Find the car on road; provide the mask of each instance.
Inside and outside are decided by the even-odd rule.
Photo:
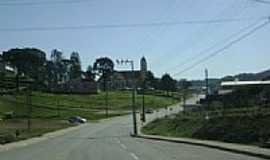
[[[69,123],[85,123],[88,121],[86,119],[79,116],[75,116],[71,117],[68,119]]]
[[[145,113],[150,114],[151,114],[155,111],[151,108],[147,108],[145,112]]]

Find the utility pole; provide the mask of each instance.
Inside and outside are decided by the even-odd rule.
[[[209,84],[208,80],[209,82],[208,77],[208,69],[205,69],[205,78],[206,88],[206,92],[205,93],[207,97],[209,93],[209,91],[208,93],[209,88]]]
[[[58,98],[56,98],[57,112],[57,116],[60,117],[60,102]]]
[[[208,70],[206,67],[205,72],[205,81],[206,89],[205,93],[206,101],[206,106],[208,110],[209,108],[209,83],[208,74]]]
[[[145,110],[145,78],[143,81],[142,95],[142,122],[145,122],[146,121]]]
[[[19,72],[17,68],[15,68],[16,80],[16,91],[18,94],[19,90],[19,84],[20,86],[19,81],[20,81],[19,76]]]
[[[31,97],[32,95],[31,86],[29,83],[27,90],[26,98],[26,102],[28,107],[28,115],[27,126],[29,133],[31,130],[31,126],[32,122],[31,124],[32,112],[32,101]]]
[[[129,61],[131,65],[132,74],[133,78],[132,77],[133,85],[132,100],[132,105],[133,115],[133,119],[134,133],[135,137],[137,134],[137,120],[136,115],[135,100],[135,94],[136,90],[135,77],[134,67],[134,63],[133,61]]]
[[[109,115],[109,111],[108,100],[108,84],[107,80],[105,80],[106,82],[105,81],[106,85],[105,83],[106,87],[106,116],[108,119]]]
[[[108,119],[109,115],[108,110],[109,110],[108,101],[108,85],[107,78],[108,74],[107,76],[108,72],[107,74],[104,70],[102,74],[103,76],[103,86],[105,93],[105,108],[106,106],[105,111],[106,116]]]
[[[136,86],[135,79],[134,64],[135,63],[131,60],[116,60],[117,63],[121,65],[125,64],[129,64],[131,66],[132,76],[132,89],[133,87],[132,92],[132,107],[133,123],[133,134],[135,137],[138,133],[137,128],[137,122],[135,101]]]

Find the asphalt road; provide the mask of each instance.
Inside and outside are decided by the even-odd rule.
[[[131,116],[125,116],[112,119],[113,120],[92,124],[90,123],[80,128],[81,129],[71,131],[64,135],[56,137],[21,147],[0,152],[0,160],[260,160],[252,157],[203,147],[165,142],[140,139],[129,137],[132,127]]]

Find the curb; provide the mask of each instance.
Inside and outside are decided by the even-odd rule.
[[[206,147],[220,150],[224,151],[228,151],[234,153],[242,154],[254,157],[266,159],[270,159],[270,154],[257,153],[253,152],[245,151],[247,150],[234,149],[227,147],[219,145],[210,144],[204,143],[201,141],[196,141],[198,142],[191,140],[193,139],[185,139],[181,140],[171,139],[164,137],[160,137],[149,135],[145,135],[141,134],[134,137],[138,138],[147,139],[153,140],[164,141],[176,143],[179,143],[193,145]],[[270,150],[269,151],[270,153]]]

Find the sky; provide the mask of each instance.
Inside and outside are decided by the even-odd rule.
[[[194,67],[190,67],[204,57],[215,52],[237,38],[237,36],[230,36],[239,33],[238,37],[259,25],[265,22],[270,15],[270,5],[249,0],[151,0],[33,0],[0,0],[0,52],[13,48],[34,47],[46,51],[48,58],[52,49],[57,49],[61,50],[66,58],[70,57],[71,52],[75,51],[79,52],[81,59],[83,68],[85,68],[93,63],[97,58],[106,56],[115,61],[117,59],[129,59],[134,60],[137,69],[139,66],[139,61],[142,56],[146,57],[148,63],[148,67],[155,75],[159,77],[166,73],[168,73],[177,79],[203,79],[205,67],[209,70],[209,78],[217,78],[244,72],[259,72],[270,68],[270,24],[265,26],[247,37],[231,46],[210,59]],[[104,26],[127,24],[140,24],[195,21],[216,20],[221,19],[241,19],[233,22],[211,23],[198,24],[194,23],[179,23],[176,25],[160,25],[129,27],[97,27],[80,29],[34,30],[28,30],[24,28],[38,28],[71,27],[91,25]],[[116,66],[116,69],[128,69],[129,66]],[[242,32],[238,32],[251,25],[253,26]],[[228,42],[228,36],[233,38]],[[186,72],[181,72],[189,68]]]

